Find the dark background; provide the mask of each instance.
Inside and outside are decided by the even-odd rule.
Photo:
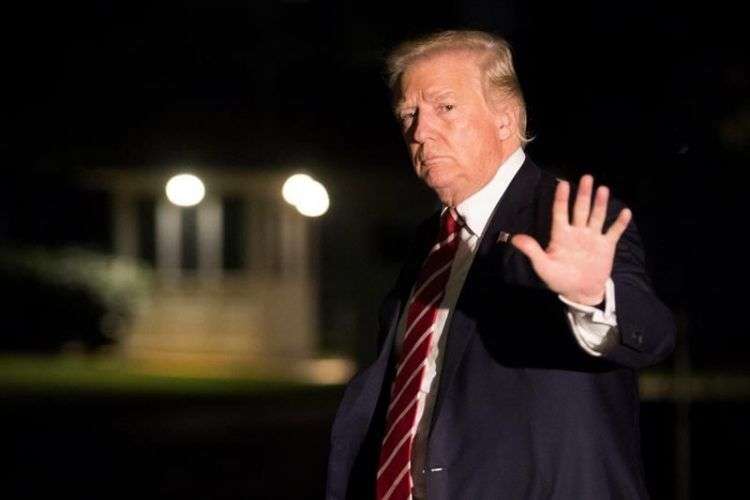
[[[4,240],[50,244],[77,243],[107,249],[112,236],[105,232],[108,213],[91,196],[75,196],[73,169],[105,167],[162,168],[173,165],[261,167],[307,162],[342,171],[401,172],[410,168],[397,128],[390,115],[382,63],[387,50],[401,39],[437,29],[462,27],[488,29],[507,36],[515,48],[517,68],[527,98],[530,133],[536,138],[527,151],[538,163],[572,178],[589,171],[633,207],[647,246],[653,276],[662,295],[672,306],[691,311],[691,324],[711,323],[712,335],[695,335],[693,353],[701,363],[742,365],[750,342],[728,311],[740,309],[745,299],[735,291],[745,267],[740,238],[744,175],[750,126],[748,68],[743,33],[743,17],[728,4],[697,5],[639,2],[562,4],[530,2],[402,2],[396,9],[370,2],[278,1],[98,2],[48,5],[40,2],[5,17],[3,70],[4,106],[0,145],[4,179],[0,193],[0,235]]]
[[[181,2],[131,2],[93,1],[4,7],[2,19],[2,121],[0,125],[0,239],[3,243],[58,246],[74,244],[106,251],[111,249],[106,201],[79,190],[80,172],[105,167],[158,169],[177,164],[266,168],[301,163],[324,165],[328,177],[340,172],[400,173],[411,168],[390,112],[382,65],[387,50],[404,38],[439,29],[470,28],[490,30],[507,37],[514,48],[517,68],[528,106],[530,132],[535,138],[526,151],[537,163],[572,179],[588,171],[632,207],[647,249],[649,268],[657,291],[678,317],[685,364],[700,373],[747,375],[750,341],[744,319],[747,252],[744,247],[746,170],[750,137],[750,84],[745,37],[746,19],[731,3],[609,2],[434,1],[430,2],[252,1],[197,0]],[[747,393],[736,401],[693,404],[692,498],[702,498],[740,482],[742,457],[749,441],[745,423],[748,412]],[[645,449],[656,499],[674,497],[672,465],[675,443],[668,437],[680,410],[670,404],[644,404]],[[71,432],[40,441],[34,449],[41,453],[47,441],[74,448],[78,437],[90,444],[96,439]],[[323,461],[327,412],[315,422],[320,450],[312,453]],[[154,486],[146,476],[135,474],[135,484]],[[99,407],[99,416],[107,415],[118,402]],[[662,367],[669,370],[679,363],[672,358]],[[319,482],[310,491],[313,499],[321,487]],[[322,272],[337,273],[333,265]]]

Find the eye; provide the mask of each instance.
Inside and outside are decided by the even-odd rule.
[[[402,124],[402,125],[406,126],[413,121],[416,116],[416,110],[413,110],[409,111],[405,111],[399,114],[399,120]]]
[[[452,111],[455,107],[455,105],[453,104],[441,104],[439,107],[441,111],[447,111],[445,112]]]

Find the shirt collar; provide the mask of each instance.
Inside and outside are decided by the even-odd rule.
[[[492,179],[478,191],[467,198],[456,207],[456,211],[467,229],[473,234],[478,236],[482,234],[494,209],[525,160],[525,152],[519,147],[500,166]]]

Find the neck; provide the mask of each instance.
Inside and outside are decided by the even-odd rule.
[[[454,208],[487,185],[497,172],[506,162],[511,155],[520,147],[520,143],[516,140],[509,144],[507,148],[502,148],[498,151],[498,155],[492,160],[492,166],[486,170],[487,174],[474,185],[469,187],[461,192],[437,192],[437,194],[443,204],[451,208]]]

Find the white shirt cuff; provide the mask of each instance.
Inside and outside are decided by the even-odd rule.
[[[559,299],[569,307],[566,315],[572,331],[581,348],[592,356],[600,356],[618,341],[619,334],[617,327],[614,284],[610,277],[605,284],[605,304],[604,311],[596,307],[577,303],[569,300],[558,294]]]

